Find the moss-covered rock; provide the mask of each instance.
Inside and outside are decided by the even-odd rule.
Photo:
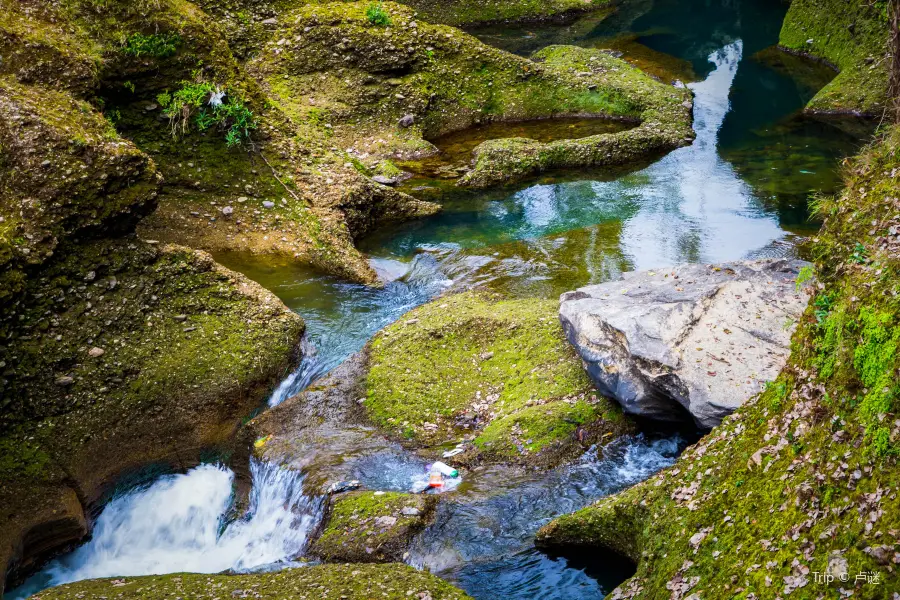
[[[296,361],[303,322],[270,293],[250,281],[217,265],[208,255],[179,247],[158,248],[131,238],[116,241],[102,240],[58,248],[57,257],[25,282],[24,289],[6,305],[0,319],[0,522],[0,564],[26,568],[45,551],[55,550],[82,537],[84,516],[123,473],[160,460],[182,466],[197,462],[201,449],[226,442],[271,386]]]
[[[312,554],[330,562],[401,562],[414,535],[426,526],[432,518],[437,497],[432,495],[417,495],[392,492],[350,492],[337,497],[331,506],[324,530],[309,549]]]
[[[255,598],[277,600],[315,599],[320,600],[365,600],[375,597],[391,600],[425,599],[440,600],[466,600],[470,597],[460,590],[432,575],[405,565],[326,565],[296,568],[270,573],[233,575],[180,574],[111,579],[89,580],[49,589],[39,594],[42,600],[101,600],[112,597],[128,600],[163,600],[169,598],[200,598],[210,596],[225,598]]]
[[[609,116],[623,117],[639,122],[638,126],[624,131],[578,139],[566,139],[547,142],[518,138],[486,141],[476,148],[474,168],[459,181],[460,186],[480,187],[516,181],[551,169],[619,165],[662,153],[690,143],[695,136],[691,125],[692,104],[690,92],[656,81],[628,63],[603,51],[565,46],[551,46],[538,52],[533,58],[542,61],[544,67],[569,74],[588,89],[598,90],[615,99],[618,106],[628,107],[627,111],[612,110],[602,111]]]
[[[889,67],[887,2],[849,2],[842,0],[794,0],[789,8],[779,38],[780,47],[789,51],[823,60],[840,71],[837,77],[817,93],[807,106],[807,111],[819,113],[847,113],[880,116],[886,105]]]
[[[59,244],[73,236],[89,232],[94,235],[104,230],[127,231],[135,226],[139,218],[154,209],[160,181],[153,162],[132,144],[120,138],[110,124],[93,110],[91,106],[67,93],[43,87],[22,85],[5,76],[0,81],[0,255],[0,302],[6,301],[22,288],[26,268],[39,265],[52,255]]]
[[[21,83],[46,85],[55,89],[71,91],[77,95],[86,94],[97,85],[99,66],[102,59],[100,48],[83,29],[66,18],[66,11],[56,3],[16,0],[0,0],[0,55],[3,59],[0,63],[0,75],[11,76]]]
[[[607,0],[497,0],[483,2],[476,0],[406,0],[402,3],[415,9],[429,22],[456,26],[460,27],[505,22],[517,22],[564,21],[582,13],[590,11],[612,11],[614,2]]]
[[[401,439],[411,440],[417,445],[438,445],[466,438],[473,439],[475,448],[454,460],[471,461],[475,459],[555,463],[582,450],[584,446],[629,431],[632,426],[615,403],[597,395],[572,348],[566,342],[556,315],[557,302],[537,300],[503,300],[474,291],[436,300],[409,313],[404,319],[380,332],[371,343],[364,407],[372,420]]]
[[[659,83],[605,53],[578,54],[578,49],[557,50],[530,60],[484,45],[473,37],[452,28],[420,22],[408,8],[388,2],[382,6],[389,23],[377,26],[368,20],[366,2],[335,2],[302,7],[283,20],[290,24],[279,31],[252,65],[276,104],[297,123],[305,124],[304,134],[311,142],[324,136],[349,151],[367,168],[374,169],[384,158],[415,159],[437,151],[427,140],[480,123],[571,116],[607,116],[646,121],[640,140],[643,145],[634,144],[629,158],[641,151],[649,155],[691,140],[689,93]],[[486,185],[520,177],[516,170],[509,179],[490,175],[496,171],[482,168],[477,174],[463,180],[471,185]],[[595,59],[603,61],[601,71],[609,70],[608,76],[586,77],[582,71]],[[646,133],[657,130],[668,143],[652,143]]]
[[[824,225],[812,248],[819,287],[793,338],[791,359],[776,381],[683,455],[675,465],[642,484],[551,523],[538,534],[538,543],[548,546],[599,545],[628,556],[637,563],[637,575],[619,588],[617,598],[638,598],[722,596],[747,598],[845,596],[871,599],[891,597],[900,591],[896,568],[900,536],[900,506],[897,458],[900,445],[900,423],[896,419],[900,389],[900,306],[899,302],[900,258],[900,130],[895,126],[847,167],[845,192],[817,203]],[[825,574],[835,576],[830,584],[818,578]]]

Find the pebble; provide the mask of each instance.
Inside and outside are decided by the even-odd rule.
[[[419,509],[412,507],[403,507],[400,511],[402,515],[407,516],[418,516],[420,513]]]
[[[94,347],[90,349],[88,353],[90,357],[97,358],[101,357],[105,354],[105,350],[101,348],[97,347]]]
[[[74,379],[69,376],[62,376],[57,378],[55,382],[57,386],[66,387],[74,383]]]
[[[222,214],[227,217],[232,215],[234,211],[233,207],[230,206],[226,206],[221,209]]]
[[[264,201],[263,204],[264,207],[270,209],[274,207],[275,206],[274,202],[270,201]]]

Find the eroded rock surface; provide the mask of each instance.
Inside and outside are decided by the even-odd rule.
[[[679,419],[686,409],[700,427],[711,428],[777,376],[788,357],[790,336],[808,301],[808,295],[796,285],[798,273],[807,264],[798,260],[768,260],[710,265],[687,265],[655,271],[625,273],[620,280],[578,289],[561,296],[560,318],[569,341],[576,347],[592,380],[600,390],[617,400],[628,413],[663,420]]]

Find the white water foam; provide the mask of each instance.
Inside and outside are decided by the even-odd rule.
[[[246,571],[289,561],[304,552],[309,536],[322,518],[323,499],[303,495],[303,475],[262,462],[252,461],[251,466],[253,484],[247,516],[229,523],[225,519],[233,501],[233,472],[223,466],[203,465],[183,474],[165,476],[146,488],[134,490],[111,501],[98,518],[90,541],[70,554],[51,562],[46,568],[6,597],[18,600],[47,587],[91,578],[189,572],[214,573],[226,570]]]

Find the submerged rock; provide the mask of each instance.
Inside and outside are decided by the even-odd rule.
[[[470,598],[467,594],[429,573],[404,565],[345,564],[312,566],[265,573],[220,575],[198,574],[176,574],[89,580],[61,586],[41,592],[40,597],[46,600],[104,600],[108,598],[143,600],[164,600],[172,598],[200,598],[212,594],[219,598],[249,598],[267,600],[291,600],[299,598],[315,598],[325,600],[367,600],[374,597],[390,600],[466,600]]]
[[[712,428],[775,377],[786,361],[791,334],[809,299],[796,285],[799,272],[807,263],[797,260],[768,260],[710,265],[686,265],[655,271],[625,273],[620,280],[578,289],[561,296],[560,318],[569,341],[576,347],[591,378],[602,392],[617,400],[628,413],[663,420],[677,420],[687,411],[700,427]]]
[[[342,495],[335,500],[323,532],[310,548],[312,554],[332,562],[396,562],[402,560],[414,535],[431,521],[438,497],[431,495],[417,495],[392,492],[352,492]]]

